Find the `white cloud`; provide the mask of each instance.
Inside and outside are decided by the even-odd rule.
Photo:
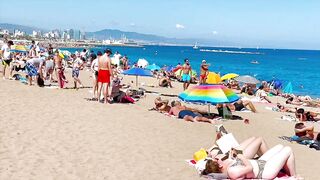
[[[176,24],[176,28],[179,29],[184,29],[185,27],[185,26],[180,24]]]
[[[213,36],[214,35],[217,35],[219,33],[216,31],[212,31]]]

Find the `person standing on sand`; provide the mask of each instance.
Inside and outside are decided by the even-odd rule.
[[[185,90],[189,87],[191,79],[191,73],[192,69],[188,59],[183,60],[185,61],[184,65],[181,68],[180,75],[181,79],[183,82],[183,89]],[[181,75],[182,73],[182,77]]]
[[[78,82],[81,87],[83,87],[83,86],[79,78],[80,71],[83,67],[84,62],[81,59],[79,55],[78,55],[74,61],[73,60],[72,76],[74,79],[74,88],[77,89],[78,89],[77,84]]]
[[[110,82],[110,77],[112,77],[113,76],[111,66],[111,61],[110,56],[112,53],[111,49],[106,49],[105,54],[98,59],[98,102],[99,102],[103,85],[105,85],[103,93],[104,95],[104,103],[107,103],[108,101],[108,90]]]
[[[60,55],[58,50],[56,50],[55,53],[54,59],[54,63],[56,74],[57,80],[58,78],[58,83],[60,88],[64,88],[64,83],[67,83],[68,82],[65,77],[64,74],[64,69],[62,65],[62,57]]]
[[[3,77],[4,81],[6,79],[5,76],[5,72],[7,67],[9,67],[10,73],[9,79],[11,79],[13,68],[11,68],[11,64],[13,57],[12,58],[11,46],[13,45],[13,41],[9,40],[11,41],[9,41],[1,47],[1,55],[3,67]]]
[[[199,84],[202,85],[200,84],[205,84],[206,82],[207,77],[209,73],[209,69],[207,68],[209,68],[209,64],[206,63],[206,60],[202,60],[202,63],[200,69],[200,79]]]
[[[97,53],[97,57],[92,61],[91,65],[91,69],[93,74],[92,73],[93,81],[93,99],[97,99],[98,95],[98,80],[97,82],[98,78],[98,60],[102,55],[102,54],[99,50]]]

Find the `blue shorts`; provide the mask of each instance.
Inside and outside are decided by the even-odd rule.
[[[33,64],[29,63],[27,65],[26,63],[26,68],[28,76],[34,76],[38,75],[38,70],[37,69]]]
[[[182,77],[182,81],[185,82],[190,82],[191,78],[189,74],[183,74]]]
[[[78,68],[73,68],[72,71],[72,77],[74,77],[78,78],[79,76],[80,69]]]
[[[179,112],[178,117],[178,118],[182,119],[186,116],[192,116],[194,119],[197,115],[195,113],[189,110],[183,110]]]

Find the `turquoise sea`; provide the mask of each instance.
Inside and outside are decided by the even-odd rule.
[[[320,97],[320,50],[298,50],[276,49],[235,48],[207,47],[199,47],[199,49],[193,49],[193,47],[183,46],[154,46],[132,47],[115,47],[105,46],[103,47],[90,48],[95,52],[104,50],[107,48],[111,48],[113,52],[119,51],[123,55],[127,55],[131,63],[135,62],[140,58],[144,58],[150,63],[154,63],[160,66],[165,65],[170,65],[175,66],[179,61],[182,65],[185,58],[189,59],[193,68],[194,69],[199,72],[200,62],[204,59],[211,64],[210,71],[218,72],[222,75],[229,73],[236,73],[242,75],[250,75],[254,76],[260,80],[270,80],[275,78],[281,80],[285,86],[288,82],[292,82],[293,86],[293,90],[295,94],[305,95],[309,95],[313,97]],[[80,51],[83,49],[73,48],[66,48],[71,52]],[[251,61],[258,61],[260,64],[252,64]]]

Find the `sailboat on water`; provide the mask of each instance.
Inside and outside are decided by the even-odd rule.
[[[197,45],[197,41],[193,47],[193,49],[198,49],[199,47]]]

